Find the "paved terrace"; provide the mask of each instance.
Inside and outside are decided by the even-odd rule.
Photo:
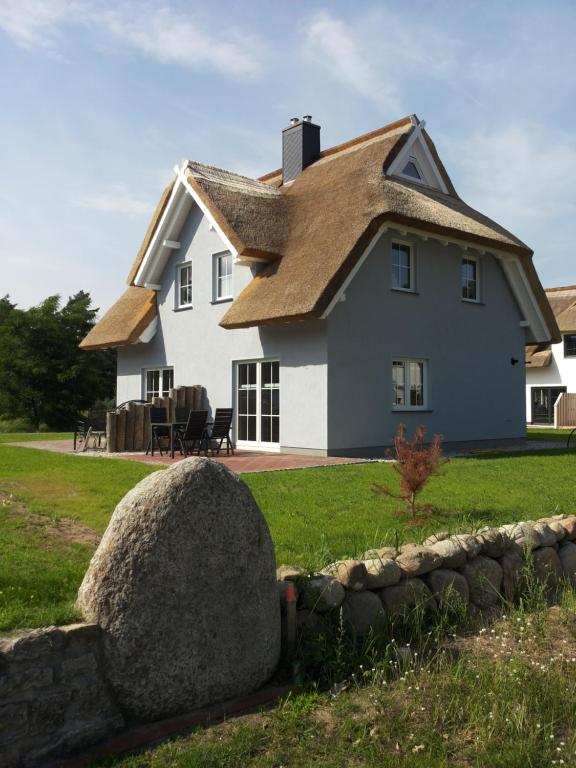
[[[257,472],[362,463],[372,460],[356,458],[308,456],[294,454],[257,451],[236,450],[234,456],[227,456],[225,452],[213,457],[209,454],[210,458],[222,463],[237,473]],[[124,460],[130,460],[159,465],[168,465],[183,459],[178,453],[173,460],[166,452],[162,457],[157,451],[154,456],[138,452],[109,453],[101,449],[94,450],[90,449],[85,452],[73,452],[71,439],[53,440],[5,443],[7,445],[43,450],[82,457],[88,456]],[[476,456],[487,453],[504,454],[567,448],[564,442],[520,440],[516,443],[504,446],[488,445],[480,447],[474,443],[448,444],[443,448],[446,456]]]
[[[219,456],[208,456],[225,465],[237,473],[243,473],[294,469],[345,464],[360,463],[367,460],[361,459],[334,457],[303,456],[294,454],[239,450],[235,450],[235,454],[227,456],[224,450]],[[180,461],[183,457],[177,454],[173,460],[166,452],[162,457],[157,451],[154,456],[138,452],[108,453],[104,450],[88,450],[84,452],[73,452],[71,439],[25,442],[4,443],[7,445],[44,450],[81,457],[94,456],[103,458],[138,461],[150,464],[165,465]]]

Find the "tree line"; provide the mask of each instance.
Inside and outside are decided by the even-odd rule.
[[[97,402],[112,398],[115,390],[116,355],[114,350],[86,351],[79,349],[79,344],[95,323],[98,309],[93,307],[90,294],[81,290],[64,303],[58,295],[50,296],[39,304],[28,309],[20,309],[7,295],[0,299],[0,421],[22,420],[35,431],[44,426],[53,430],[70,429],[79,415]]]

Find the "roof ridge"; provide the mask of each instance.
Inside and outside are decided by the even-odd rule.
[[[546,293],[551,292],[570,290],[576,290],[576,285],[570,285],[568,286],[561,286],[549,288],[544,289]]]
[[[354,138],[328,148],[319,153],[318,160],[323,158],[340,152],[378,137],[386,134],[404,125],[411,124],[418,124],[419,120],[415,114],[412,114],[374,130]],[[260,181],[267,181],[274,178],[282,173],[282,167],[257,178]]]
[[[237,178],[254,183],[261,182],[260,178],[249,177],[243,174],[237,173],[237,172],[193,160],[188,160],[187,169],[193,170],[192,166],[200,167],[200,168],[237,177]]]

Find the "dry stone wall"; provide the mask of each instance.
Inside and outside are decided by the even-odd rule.
[[[362,559],[338,561],[314,575],[292,566],[281,566],[276,573],[280,606],[286,607],[286,596],[297,596],[296,620],[302,641],[324,630],[327,616],[336,615],[359,637],[407,615],[417,605],[434,613],[443,602],[457,597],[473,612],[494,610],[503,600],[511,599],[522,585],[528,555],[531,559],[533,575],[551,592],[564,580],[576,587],[576,516],[559,516],[480,530],[477,534],[437,534],[420,545],[408,544],[398,549],[387,547],[366,551]],[[5,768],[33,768],[105,740],[132,720],[163,716],[165,708],[141,711],[119,697],[117,673],[110,655],[114,634],[106,618],[99,622],[33,631],[19,637],[0,641],[0,767]],[[159,574],[156,558],[161,550],[174,558],[174,541],[181,537],[188,541],[195,534],[178,512],[174,513],[175,529],[153,537],[149,522],[176,500],[165,484],[169,470],[137,487],[118,508],[115,526],[124,533],[115,539],[120,547],[135,499],[150,504],[144,523],[150,539],[158,541],[160,549],[152,556],[149,544],[140,546],[132,536],[132,565],[136,574]],[[213,688],[200,700],[196,689],[207,673],[202,658],[194,659],[200,675],[191,672],[185,691],[180,691],[168,674],[153,674],[162,640],[147,625],[148,643],[135,624],[122,638],[129,644],[133,638],[143,673],[140,694],[147,702],[150,684],[158,692],[165,683],[169,697],[186,695],[171,712],[222,698],[222,687]],[[179,499],[194,491],[196,499],[185,504],[194,521],[192,511],[212,496],[198,497],[199,479],[204,487],[232,485],[240,481],[206,460],[191,460],[175,471],[173,489]],[[235,510],[250,508],[255,527],[252,538],[255,548],[263,547],[264,572],[257,578],[264,582],[275,581],[267,529],[262,529],[251,498],[244,498],[242,488],[236,486],[225,498],[243,497],[229,508],[232,519]],[[278,639],[275,632],[269,633],[265,651],[257,647],[251,658],[261,656],[262,664],[255,664],[256,678],[244,681],[237,690],[251,690],[270,675],[277,657]],[[229,573],[220,586],[229,595],[246,574],[239,564],[227,571],[225,566],[245,534],[236,533],[228,542],[220,570]],[[192,594],[197,581],[204,591],[210,583],[210,600],[218,602],[217,576],[208,578],[196,555],[190,559],[186,544],[184,553],[196,569],[186,594]],[[214,640],[219,649],[218,663],[233,668],[240,661],[233,642],[225,647]],[[217,495],[217,505],[225,516],[226,499]],[[113,527],[105,545],[108,555],[112,541]],[[162,490],[173,500],[161,503]],[[191,602],[181,593],[176,603]],[[279,612],[277,596],[270,610]],[[228,626],[226,633],[234,640],[234,629]],[[208,646],[208,637],[195,644]],[[100,593],[91,590],[91,601]],[[182,627],[175,623],[175,631],[182,633]],[[173,643],[165,654],[175,652]],[[127,669],[130,681],[135,670]],[[195,611],[190,604],[191,622]],[[188,642],[189,626],[183,641]]]
[[[40,629],[19,637],[0,641],[0,767],[10,768],[40,765],[60,755],[85,747],[105,738],[124,726],[124,719],[115,704],[103,673],[101,639],[101,630],[97,625],[77,624],[65,627]]]
[[[276,571],[283,606],[286,598],[285,581],[291,581],[295,584],[297,603],[297,624],[301,638],[323,631],[325,615],[341,610],[344,623],[358,636],[366,635],[371,630],[377,631],[386,620],[393,621],[406,616],[417,606],[425,610],[435,611],[449,600],[466,606],[471,613],[491,611],[505,600],[511,600],[522,586],[528,556],[531,560],[534,579],[542,583],[547,591],[553,592],[563,580],[576,587],[576,516],[559,516],[483,529],[475,535],[441,533],[428,539],[421,545],[407,544],[399,548],[385,547],[366,551],[361,559],[351,559],[334,562],[317,574],[307,574],[303,570],[284,564]]]

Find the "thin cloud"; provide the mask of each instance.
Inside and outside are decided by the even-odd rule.
[[[28,49],[43,49],[51,52],[57,43],[61,26],[67,22],[73,20],[79,5],[71,0],[2,0],[0,7],[0,27],[18,46]]]
[[[63,45],[63,29],[65,25],[82,27],[121,42],[123,46],[161,62],[170,62],[191,68],[211,69],[238,79],[251,79],[261,74],[264,47],[259,38],[236,28],[220,28],[213,34],[199,25],[191,13],[178,13],[170,5],[157,6],[144,3],[127,3],[117,6],[79,0],[2,0],[0,7],[0,28],[20,47],[54,53]]]
[[[254,77],[261,72],[260,50],[262,46],[255,37],[234,30],[228,31],[221,29],[214,35],[200,28],[191,15],[179,14],[166,5],[155,10],[150,8],[144,13],[127,5],[99,16],[110,33],[135,50],[164,62],[173,62],[184,66],[210,68],[235,77]]]
[[[103,213],[120,214],[135,217],[147,215],[151,213],[153,206],[150,202],[139,199],[130,194],[128,190],[121,186],[115,186],[104,192],[85,195],[73,200],[72,203],[75,207]]]
[[[382,73],[376,71],[368,61],[365,51],[358,41],[352,28],[327,12],[320,12],[314,16],[307,33],[306,47],[332,77],[356,91],[369,100],[394,111],[400,109],[400,99],[396,85]]]

